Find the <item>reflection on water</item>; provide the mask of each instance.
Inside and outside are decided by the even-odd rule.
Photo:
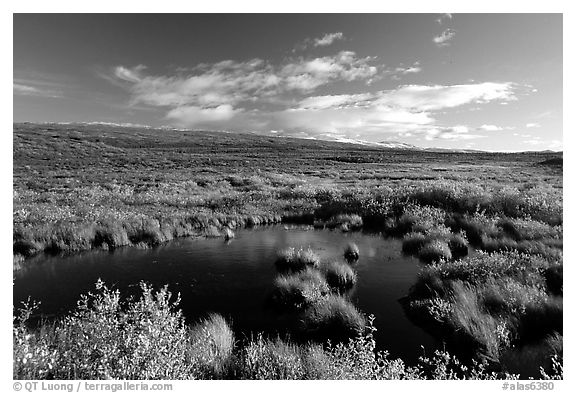
[[[61,315],[74,307],[81,294],[94,289],[94,282],[100,277],[109,286],[120,289],[123,294],[137,294],[139,281],[146,281],[157,287],[167,284],[172,292],[182,294],[181,306],[188,321],[192,322],[212,312],[217,312],[231,320],[239,338],[261,331],[272,334],[283,334],[290,330],[294,318],[274,312],[266,305],[277,273],[274,262],[277,250],[289,246],[314,248],[323,259],[341,259],[347,243],[353,240],[360,248],[360,260],[353,266],[358,274],[358,282],[348,295],[363,313],[376,315],[376,338],[379,349],[388,350],[393,357],[401,357],[411,364],[422,352],[421,346],[426,347],[428,353],[438,344],[420,328],[413,325],[406,317],[398,299],[406,295],[410,286],[414,283],[420,266],[415,259],[401,256],[401,241],[382,238],[378,235],[355,232],[343,233],[339,231],[316,230],[306,227],[293,227],[274,226],[238,231],[233,241],[225,242],[221,238],[203,239],[179,239],[153,249],[123,248],[112,252],[98,251],[65,257],[42,256],[27,262],[22,270],[14,272],[14,306],[29,297],[42,302],[41,311],[48,316]]]

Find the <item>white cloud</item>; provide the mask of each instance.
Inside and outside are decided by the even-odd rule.
[[[455,31],[452,29],[445,29],[439,36],[435,36],[433,39],[434,42],[437,46],[442,47],[450,45],[450,41],[455,37]]]
[[[338,32],[334,33],[329,33],[324,35],[323,37],[314,39],[313,44],[313,45],[317,47],[320,46],[326,46],[330,45],[337,40],[341,40],[345,37],[344,36],[342,32]]]
[[[485,131],[498,131],[503,130],[503,128],[495,125],[491,125],[485,124],[477,128],[480,130]]]
[[[388,72],[393,75],[393,79],[400,79],[400,75],[414,74],[422,71],[422,67],[421,69],[420,64],[418,61],[411,66],[406,67],[401,65],[401,66],[395,68],[394,71],[392,71]]]
[[[377,100],[378,103],[384,105],[393,105],[423,111],[457,107],[462,105],[476,103],[486,103],[492,101],[511,100],[515,100],[514,91],[514,85],[510,83],[500,83],[484,82],[486,83],[459,85],[444,86],[438,85],[431,86],[419,85],[406,85],[394,90],[382,92]]]
[[[296,52],[299,51],[304,50],[310,47],[322,47],[332,45],[336,41],[344,39],[344,34],[341,32],[336,32],[332,33],[325,33],[322,37],[312,38],[307,38],[301,42],[296,45],[292,52]]]
[[[276,67],[261,59],[254,59],[243,62],[228,60],[213,64],[200,64],[188,74],[179,73],[173,76],[157,76],[144,74],[145,67],[141,65],[133,68],[119,66],[114,69],[114,75],[117,79],[129,84],[133,103],[142,103],[155,106],[188,106],[211,107],[222,105],[236,105],[242,102],[251,101],[277,96],[287,92],[308,93],[323,85],[336,81],[363,81],[367,83],[378,78],[378,67],[370,64],[373,59],[369,57],[360,58],[352,51],[342,51],[335,55],[307,59],[300,58],[286,64]]]
[[[526,128],[538,128],[542,126],[538,123],[527,123],[526,126]]]
[[[427,139],[440,139],[450,141],[476,139],[484,136],[473,134],[468,126],[437,125],[435,112],[470,104],[477,106],[490,102],[503,102],[515,100],[518,86],[511,83],[484,82],[455,85],[403,85],[394,89],[350,94],[310,95],[317,88],[337,82],[367,82],[388,71],[372,64],[373,57],[360,58],[352,51],[341,51],[337,55],[312,58],[296,58],[285,64],[274,65],[258,58],[242,62],[229,60],[211,64],[201,64],[191,69],[182,70],[171,76],[153,75],[147,74],[144,65],[131,68],[119,66],[114,69],[114,77],[129,88],[132,102],[166,108],[166,118],[181,127],[239,131],[252,131],[270,134],[270,130],[275,130],[279,136],[294,135],[316,137],[329,134],[344,138],[375,140],[389,139],[390,135],[405,134],[420,135]],[[395,72],[414,73],[419,66],[417,62],[411,66],[395,68]],[[492,125],[483,125],[478,130],[495,131],[502,128]]]
[[[26,96],[47,97],[51,97],[55,98],[62,97],[61,93],[54,90],[42,87],[29,85],[20,83],[13,83],[13,94],[16,95]]]
[[[119,79],[123,80],[123,81],[135,83],[140,82],[142,78],[141,73],[147,68],[143,65],[139,65],[132,68],[127,68],[123,66],[119,66],[115,67],[114,71],[114,75]]]
[[[231,105],[221,105],[213,108],[204,108],[193,106],[188,106],[178,107],[170,111],[166,116],[169,119],[176,120],[179,124],[192,127],[195,126],[210,123],[222,123],[229,120],[242,111],[238,109],[234,109]]]

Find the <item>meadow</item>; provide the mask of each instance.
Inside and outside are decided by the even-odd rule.
[[[403,239],[403,252],[418,257],[425,265],[418,279],[402,301],[407,313],[419,325],[447,342],[447,349],[410,367],[375,350],[370,319],[330,289],[353,285],[356,279],[352,264],[340,263],[313,270],[318,264],[310,250],[284,250],[277,264],[303,267],[277,278],[279,304],[291,306],[301,307],[311,324],[317,327],[318,321],[329,320],[351,332],[337,344],[314,341],[302,344],[260,337],[247,341],[236,340],[226,320],[216,314],[203,321],[185,321],[166,288],[156,292],[142,283],[142,298],[127,302],[100,282],[97,293],[86,298],[70,316],[35,327],[27,323],[34,307],[14,311],[14,377],[30,379],[55,378],[169,378],[363,379],[410,378],[515,378],[529,363],[537,366],[533,373],[545,378],[562,377],[562,250],[563,244],[562,153],[485,153],[396,150],[318,141],[211,132],[187,132],[97,125],[13,124],[13,182],[14,270],[29,262],[28,258],[39,253],[70,253],[127,246],[150,247],[183,236],[233,236],[233,229],[281,222],[303,223],[346,231],[364,229]],[[356,250],[351,244],[348,255],[354,260]]]

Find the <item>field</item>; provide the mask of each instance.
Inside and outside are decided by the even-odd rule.
[[[259,338],[238,345],[219,315],[203,322],[183,320],[162,291],[156,296],[144,284],[141,302],[122,306],[118,295],[101,285],[99,295],[71,316],[35,329],[28,325],[26,310],[14,323],[14,378],[51,378],[313,378],[513,378],[529,359],[544,378],[561,376],[562,340],[562,250],[563,244],[562,153],[471,153],[391,150],[338,143],[215,132],[188,132],[94,125],[14,124],[14,217],[14,270],[29,262],[27,258],[40,252],[65,253],[125,246],[151,247],[180,236],[228,236],[236,228],[281,222],[355,226],[359,221],[364,228],[404,239],[405,251],[428,263],[402,303],[416,322],[454,347],[465,348],[468,353],[456,354],[476,363],[465,367],[446,351],[411,368],[374,350],[369,323],[361,334],[335,347],[318,344],[304,346]],[[123,346],[113,349],[117,357],[109,360],[100,350],[78,356],[89,346],[84,332],[96,343]],[[144,338],[136,323],[141,317],[152,323]],[[186,355],[165,361],[171,368],[162,368],[160,360],[175,353]],[[141,365],[131,369],[124,363],[137,355]],[[215,348],[204,348],[198,342],[212,342]],[[119,326],[104,331],[98,326]],[[202,334],[211,336],[213,341],[201,339]],[[148,345],[145,340],[166,345]]]

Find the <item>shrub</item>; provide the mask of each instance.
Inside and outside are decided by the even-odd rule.
[[[307,266],[316,267],[320,264],[320,259],[316,253],[308,247],[308,249],[289,247],[278,252],[277,260],[276,262],[278,267],[283,269],[298,270],[304,269]]]
[[[437,262],[441,260],[449,260],[453,257],[449,246],[447,242],[440,240],[436,239],[424,245],[418,252],[418,256],[423,262],[428,263]]]
[[[354,243],[349,243],[346,248],[344,252],[344,256],[347,261],[352,262],[358,260],[359,256],[359,250],[358,246]]]
[[[304,312],[302,318],[302,327],[305,334],[313,338],[324,340],[331,339],[339,341],[356,336],[363,331],[365,324],[364,318],[354,305],[341,296],[334,295],[330,295],[311,304]]]
[[[326,278],[327,283],[332,287],[342,290],[352,287],[356,282],[357,276],[355,271],[348,265],[344,263],[338,262],[332,262],[324,267],[324,271]]]
[[[278,277],[275,282],[275,288],[272,297],[273,301],[279,306],[299,308],[311,303],[317,300],[329,292],[329,288],[322,274],[316,270],[308,268],[306,270],[290,275]]]
[[[223,317],[217,314],[210,314],[207,318],[199,323],[190,330],[190,346],[188,351],[189,361],[193,364],[195,377],[202,379],[208,379],[217,378],[223,376],[231,358],[234,347],[234,335],[230,327]]]
[[[69,316],[42,330],[31,333],[24,328],[23,322],[14,329],[14,378],[25,379],[188,379],[192,374],[191,365],[184,355],[189,349],[189,339],[181,311],[176,309],[180,298],[173,300],[166,287],[153,294],[151,286],[141,283],[142,296],[125,305],[121,301],[119,292],[108,289],[103,282],[97,281],[97,294],[83,295],[76,310]]]

